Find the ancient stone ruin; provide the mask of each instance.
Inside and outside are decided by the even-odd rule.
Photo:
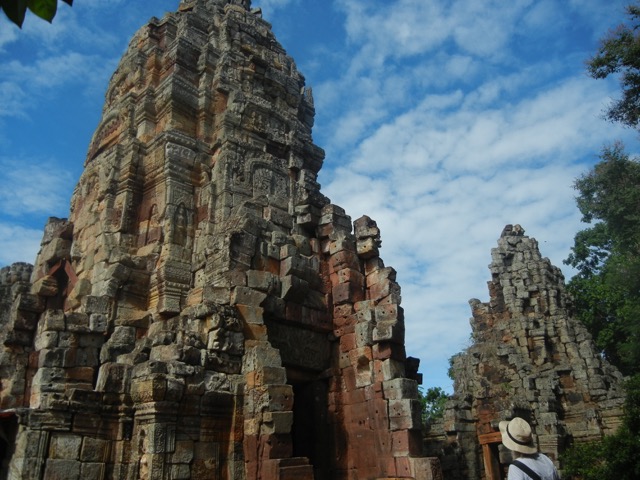
[[[507,225],[492,252],[491,273],[493,278],[488,282],[490,301],[485,304],[476,299],[471,300],[472,344],[465,352],[453,358],[454,392],[442,425],[435,425],[428,437],[430,450],[442,456],[444,473],[446,479],[505,479],[505,466],[511,461],[508,450],[501,446],[498,422],[518,416],[528,420],[532,425],[539,449],[557,462],[559,454],[570,443],[599,439],[615,430],[621,422],[623,398],[621,374],[599,355],[585,326],[572,316],[570,298],[565,291],[563,274],[546,258],[542,258],[536,240],[525,236],[522,227]]]
[[[184,0],[176,13],[152,20],[134,36],[108,87],[102,118],[90,144],[83,173],[73,194],[69,219],[50,219],[32,272],[25,264],[6,267],[0,276],[2,310],[0,418],[4,475],[12,479],[151,479],[318,480],[402,478],[429,479],[438,476],[438,460],[422,457],[416,360],[405,356],[404,322],[395,272],[379,258],[380,233],[375,222],[365,216],[352,223],[346,212],[322,195],[316,179],[325,153],[311,141],[314,107],[310,89],[259,13],[251,10],[249,0]]]

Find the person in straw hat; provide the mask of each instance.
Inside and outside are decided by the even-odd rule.
[[[502,421],[499,425],[503,445],[513,452],[514,460],[509,467],[508,472],[508,480],[559,480],[559,475],[557,470],[550,458],[539,452],[534,442],[531,428],[528,422],[521,418],[516,417],[509,421]]]

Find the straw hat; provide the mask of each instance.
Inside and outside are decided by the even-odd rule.
[[[532,454],[537,452],[537,448],[534,444],[530,425],[523,419],[516,417],[510,421],[501,421],[499,427],[502,437],[502,443],[510,450],[526,454]]]

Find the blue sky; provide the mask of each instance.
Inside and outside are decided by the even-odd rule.
[[[632,153],[638,150],[636,133],[602,120],[602,111],[620,89],[615,79],[596,81],[586,75],[583,62],[597,50],[599,39],[625,19],[624,8],[628,0],[253,0],[253,7],[260,6],[278,38],[313,88],[317,114],[313,140],[327,152],[320,178],[323,192],[355,219],[366,213],[379,223],[382,233],[384,262],[398,271],[406,317],[408,354],[420,358],[426,386],[442,386],[449,391],[448,359],[469,344],[469,298],[488,299],[490,253],[505,223],[520,223],[540,243],[541,252],[569,274],[562,263],[581,224],[571,183],[595,162],[602,145],[622,139]],[[0,265],[34,260],[47,216],[67,217],[71,194],[80,174],[91,135],[98,122],[107,83],[132,34],[150,18],[177,9],[178,0],[77,0],[72,8],[62,4],[52,25],[30,16],[21,31],[1,18],[0,30]]]

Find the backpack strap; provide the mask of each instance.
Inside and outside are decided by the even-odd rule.
[[[525,473],[533,480],[541,480],[541,478],[539,474],[538,474],[529,467],[523,463],[517,460],[515,460],[510,464],[515,466],[521,470]]]

